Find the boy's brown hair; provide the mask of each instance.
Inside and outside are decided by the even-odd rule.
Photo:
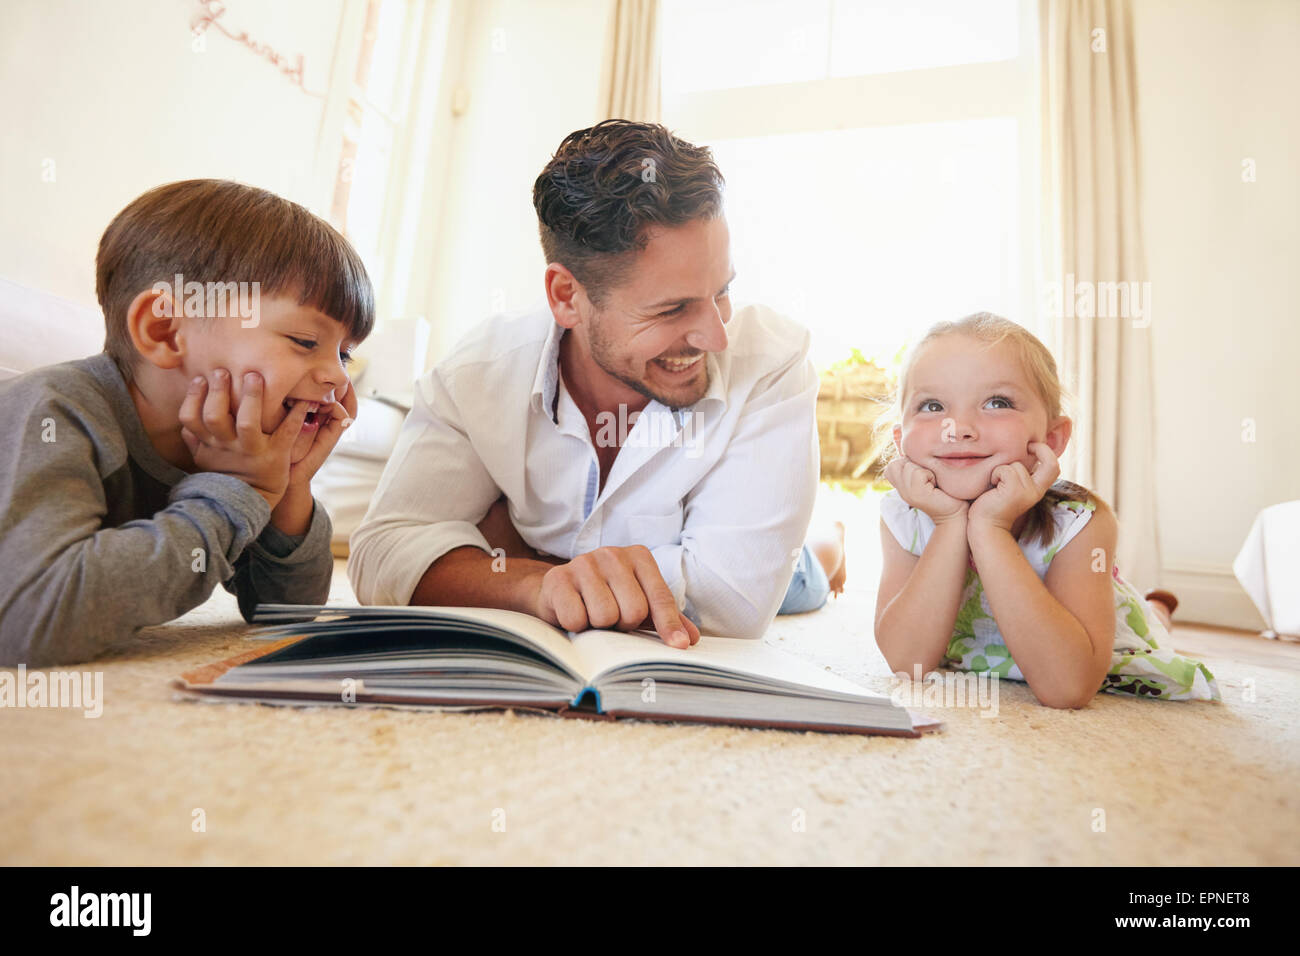
[[[362,341],[371,332],[374,320],[374,295],[368,275],[359,255],[339,232],[305,208],[263,189],[226,180],[198,179],[171,183],[151,189],[126,206],[111,222],[100,240],[96,261],[96,292],[106,320],[105,350],[114,360],[126,380],[131,382],[138,355],[126,325],[127,309],[135,297],[160,282],[170,286],[178,273],[188,282],[257,282],[260,295],[296,295],[300,305],[309,306],[342,323],[349,337]]]
[[[677,226],[699,219],[712,219],[722,212],[724,179],[709,150],[684,141],[659,124],[614,119],[568,134],[535,182],[532,201],[538,217],[541,243],[547,263],[562,263],[584,287],[590,300],[599,307],[609,289],[625,281],[633,254],[648,243],[646,228],[652,225]]]

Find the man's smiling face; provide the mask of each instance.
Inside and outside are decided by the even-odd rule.
[[[244,374],[251,371],[260,373],[264,381],[261,428],[270,435],[290,413],[288,405],[297,400],[326,406],[342,398],[349,380],[345,366],[356,343],[347,337],[343,324],[311,307],[299,305],[295,296],[261,296],[258,323],[245,329],[238,317],[219,317],[187,322],[179,337],[185,342],[185,356],[181,369],[188,378],[203,374],[211,387],[213,371],[222,367],[231,374],[231,413],[235,416],[246,389]],[[296,463],[310,451],[320,424],[315,413],[310,414],[291,451],[291,461]]]
[[[679,226],[654,228],[646,248],[637,253],[629,278],[609,291],[599,309],[589,305],[579,328],[586,339],[586,353],[603,374],[640,394],[673,409],[692,405],[706,394],[709,384],[706,353],[724,351],[728,342],[725,326],[732,312],[728,288],[734,276],[730,254],[729,232],[724,217],[697,220]]]

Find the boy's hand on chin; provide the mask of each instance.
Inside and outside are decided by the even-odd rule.
[[[1059,460],[1049,446],[1042,442],[1030,442],[1027,448],[1036,459],[1032,473],[1020,461],[1004,464],[994,468],[990,479],[992,486],[970,504],[969,515],[972,530],[990,527],[1010,531],[1016,520],[1041,500],[1060,474]]]
[[[321,406],[318,410],[318,421],[325,415],[330,416],[319,427],[308,452],[299,460],[289,464],[288,486],[292,490],[309,489],[311,479],[337,444],[343,432],[356,418],[358,405],[352,383],[348,380],[339,399],[329,406]]]
[[[246,373],[244,394],[236,418],[230,411],[230,375],[225,369],[216,369],[210,389],[206,379],[200,376],[192,382],[179,411],[182,438],[199,470],[227,474],[243,480],[263,496],[274,511],[287,490],[290,474],[290,453],[306,419],[307,403],[298,403],[271,435],[262,432],[263,384],[261,376],[254,372]]]

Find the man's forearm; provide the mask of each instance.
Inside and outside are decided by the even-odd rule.
[[[427,569],[416,586],[410,601],[411,605],[493,607],[536,615],[541,579],[555,565],[549,562],[523,557],[491,555],[476,547],[466,546],[454,549],[442,556]]]

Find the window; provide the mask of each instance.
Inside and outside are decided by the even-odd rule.
[[[394,144],[406,110],[414,58],[412,39],[417,36],[418,13],[407,0],[367,0],[359,51],[346,102],[341,147],[330,212],[331,222],[355,245],[369,269],[379,274],[383,268],[380,234],[385,202],[392,173]]]
[[[1032,0],[886,0],[728,3],[721,0],[664,0],[664,122],[685,138],[711,146],[727,180],[726,208],[737,269],[737,300],[763,302],[791,315],[813,330],[813,362],[823,368],[857,350],[888,367],[901,348],[931,324],[979,310],[997,311],[1037,331],[1037,94],[1035,9]]]

